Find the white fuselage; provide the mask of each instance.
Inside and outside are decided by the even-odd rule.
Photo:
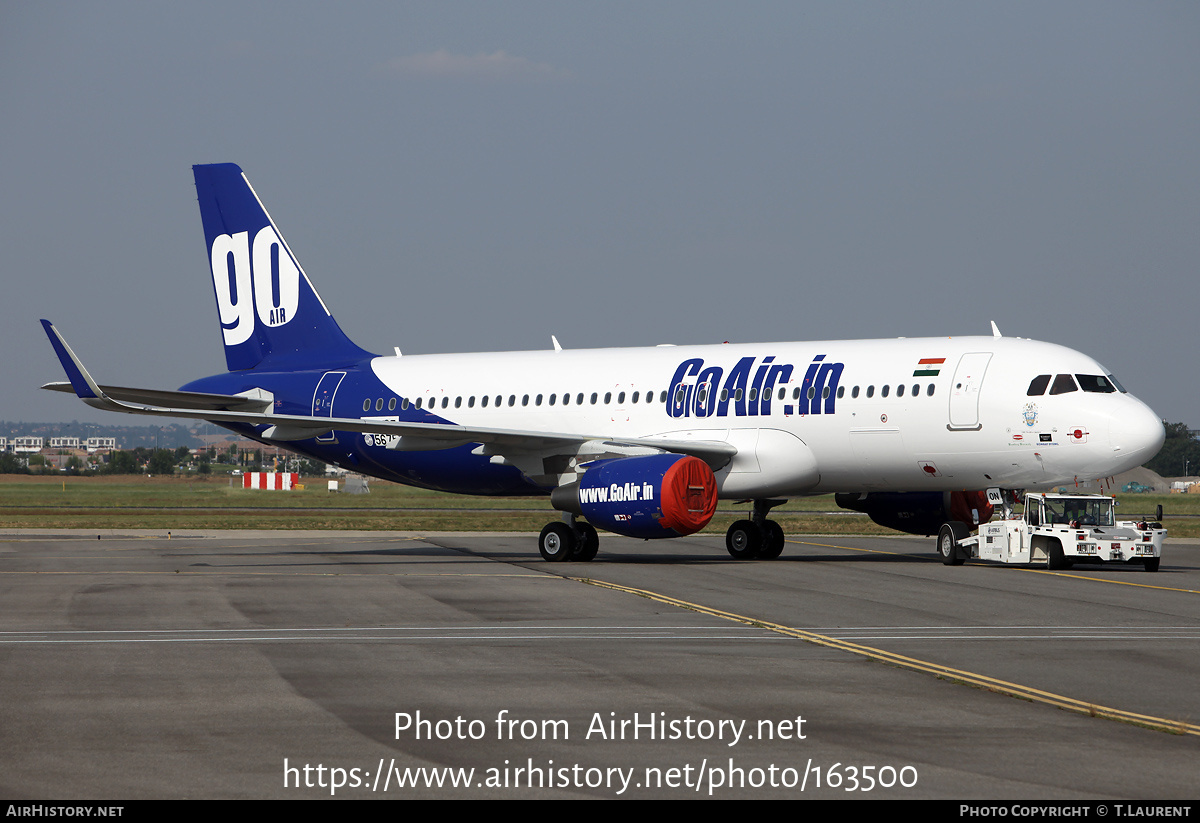
[[[1078,384],[1070,391],[1029,395],[1030,382],[1039,375],[1107,376],[1106,370],[1088,356],[1061,346],[1018,338],[965,337],[520,352],[381,357],[371,361],[374,374],[402,403],[419,404],[441,418],[465,426],[595,434],[599,438],[657,437],[731,442],[739,452],[717,475],[722,498],[742,498],[842,491],[1031,488],[1113,475],[1148,461],[1161,446],[1164,431],[1155,413],[1125,391],[1085,391]],[[378,415],[374,404],[364,417]]]

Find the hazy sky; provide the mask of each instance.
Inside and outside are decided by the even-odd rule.
[[[0,220],[3,419],[123,421],[36,386],[64,376],[36,320],[51,318],[102,382],[169,389],[225,368],[190,165],[234,161],[243,167],[326,302],[352,339],[373,351],[416,353],[549,347],[552,332],[565,347],[986,334],[993,319],[1005,334],[1058,342],[1097,357],[1162,416],[1200,427],[1197,318],[1200,250],[1200,4],[1137,2],[428,3],[61,3],[0,1]]]

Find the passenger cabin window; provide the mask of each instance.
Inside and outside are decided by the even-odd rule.
[[[860,390],[859,386],[854,386],[851,393],[851,398],[858,398]]]
[[[393,397],[389,399],[388,407],[389,411],[395,410],[396,406],[396,398]]]
[[[1039,396],[1043,395],[1051,379],[1051,375],[1037,375],[1031,382],[1027,391],[1027,396]]]
[[[935,391],[935,384],[931,383],[927,385],[927,390],[926,392],[927,396],[933,396]]]
[[[1070,374],[1058,374],[1055,378],[1050,391],[1050,395],[1056,395],[1068,393],[1076,391],[1077,387],[1074,380]]]
[[[363,411],[366,412],[370,410],[371,402],[369,398],[364,400]]]
[[[843,399],[845,392],[845,386],[839,386],[837,393],[837,399]]]
[[[872,398],[874,394],[874,386],[872,385],[867,387],[866,394],[866,398]]]
[[[881,390],[881,396],[886,398],[889,394],[890,386],[885,384]]]
[[[905,387],[903,384],[899,384],[897,390],[897,397],[904,397]]]

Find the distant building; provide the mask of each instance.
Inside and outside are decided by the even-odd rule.
[[[118,449],[115,438],[107,437],[88,437],[85,442],[87,452],[92,453],[101,450],[113,450]]]
[[[23,436],[13,438],[11,442],[13,453],[23,453],[27,454],[40,452],[44,447],[45,441],[43,437],[39,436]]]
[[[51,454],[49,455],[44,455],[45,466],[61,471],[65,471],[69,466],[71,460],[78,460],[77,464],[81,469],[85,465],[83,460],[78,455],[72,454]]]
[[[66,448],[73,449],[77,449],[81,448],[81,442],[79,437],[54,437],[50,439],[50,448],[55,449]]]

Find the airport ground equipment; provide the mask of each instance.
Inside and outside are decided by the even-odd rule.
[[[1111,497],[1100,495],[1038,493],[1025,495],[1023,514],[1013,514],[1007,505],[1002,519],[982,524],[974,536],[964,522],[948,522],[940,528],[937,544],[938,553],[946,565],[960,565],[969,558],[1011,564],[1046,563],[1049,569],[1068,569],[1077,563],[1140,563],[1147,571],[1158,571],[1166,531],[1161,525],[1161,505],[1155,519],[1120,521],[1116,519],[1116,501]]]

